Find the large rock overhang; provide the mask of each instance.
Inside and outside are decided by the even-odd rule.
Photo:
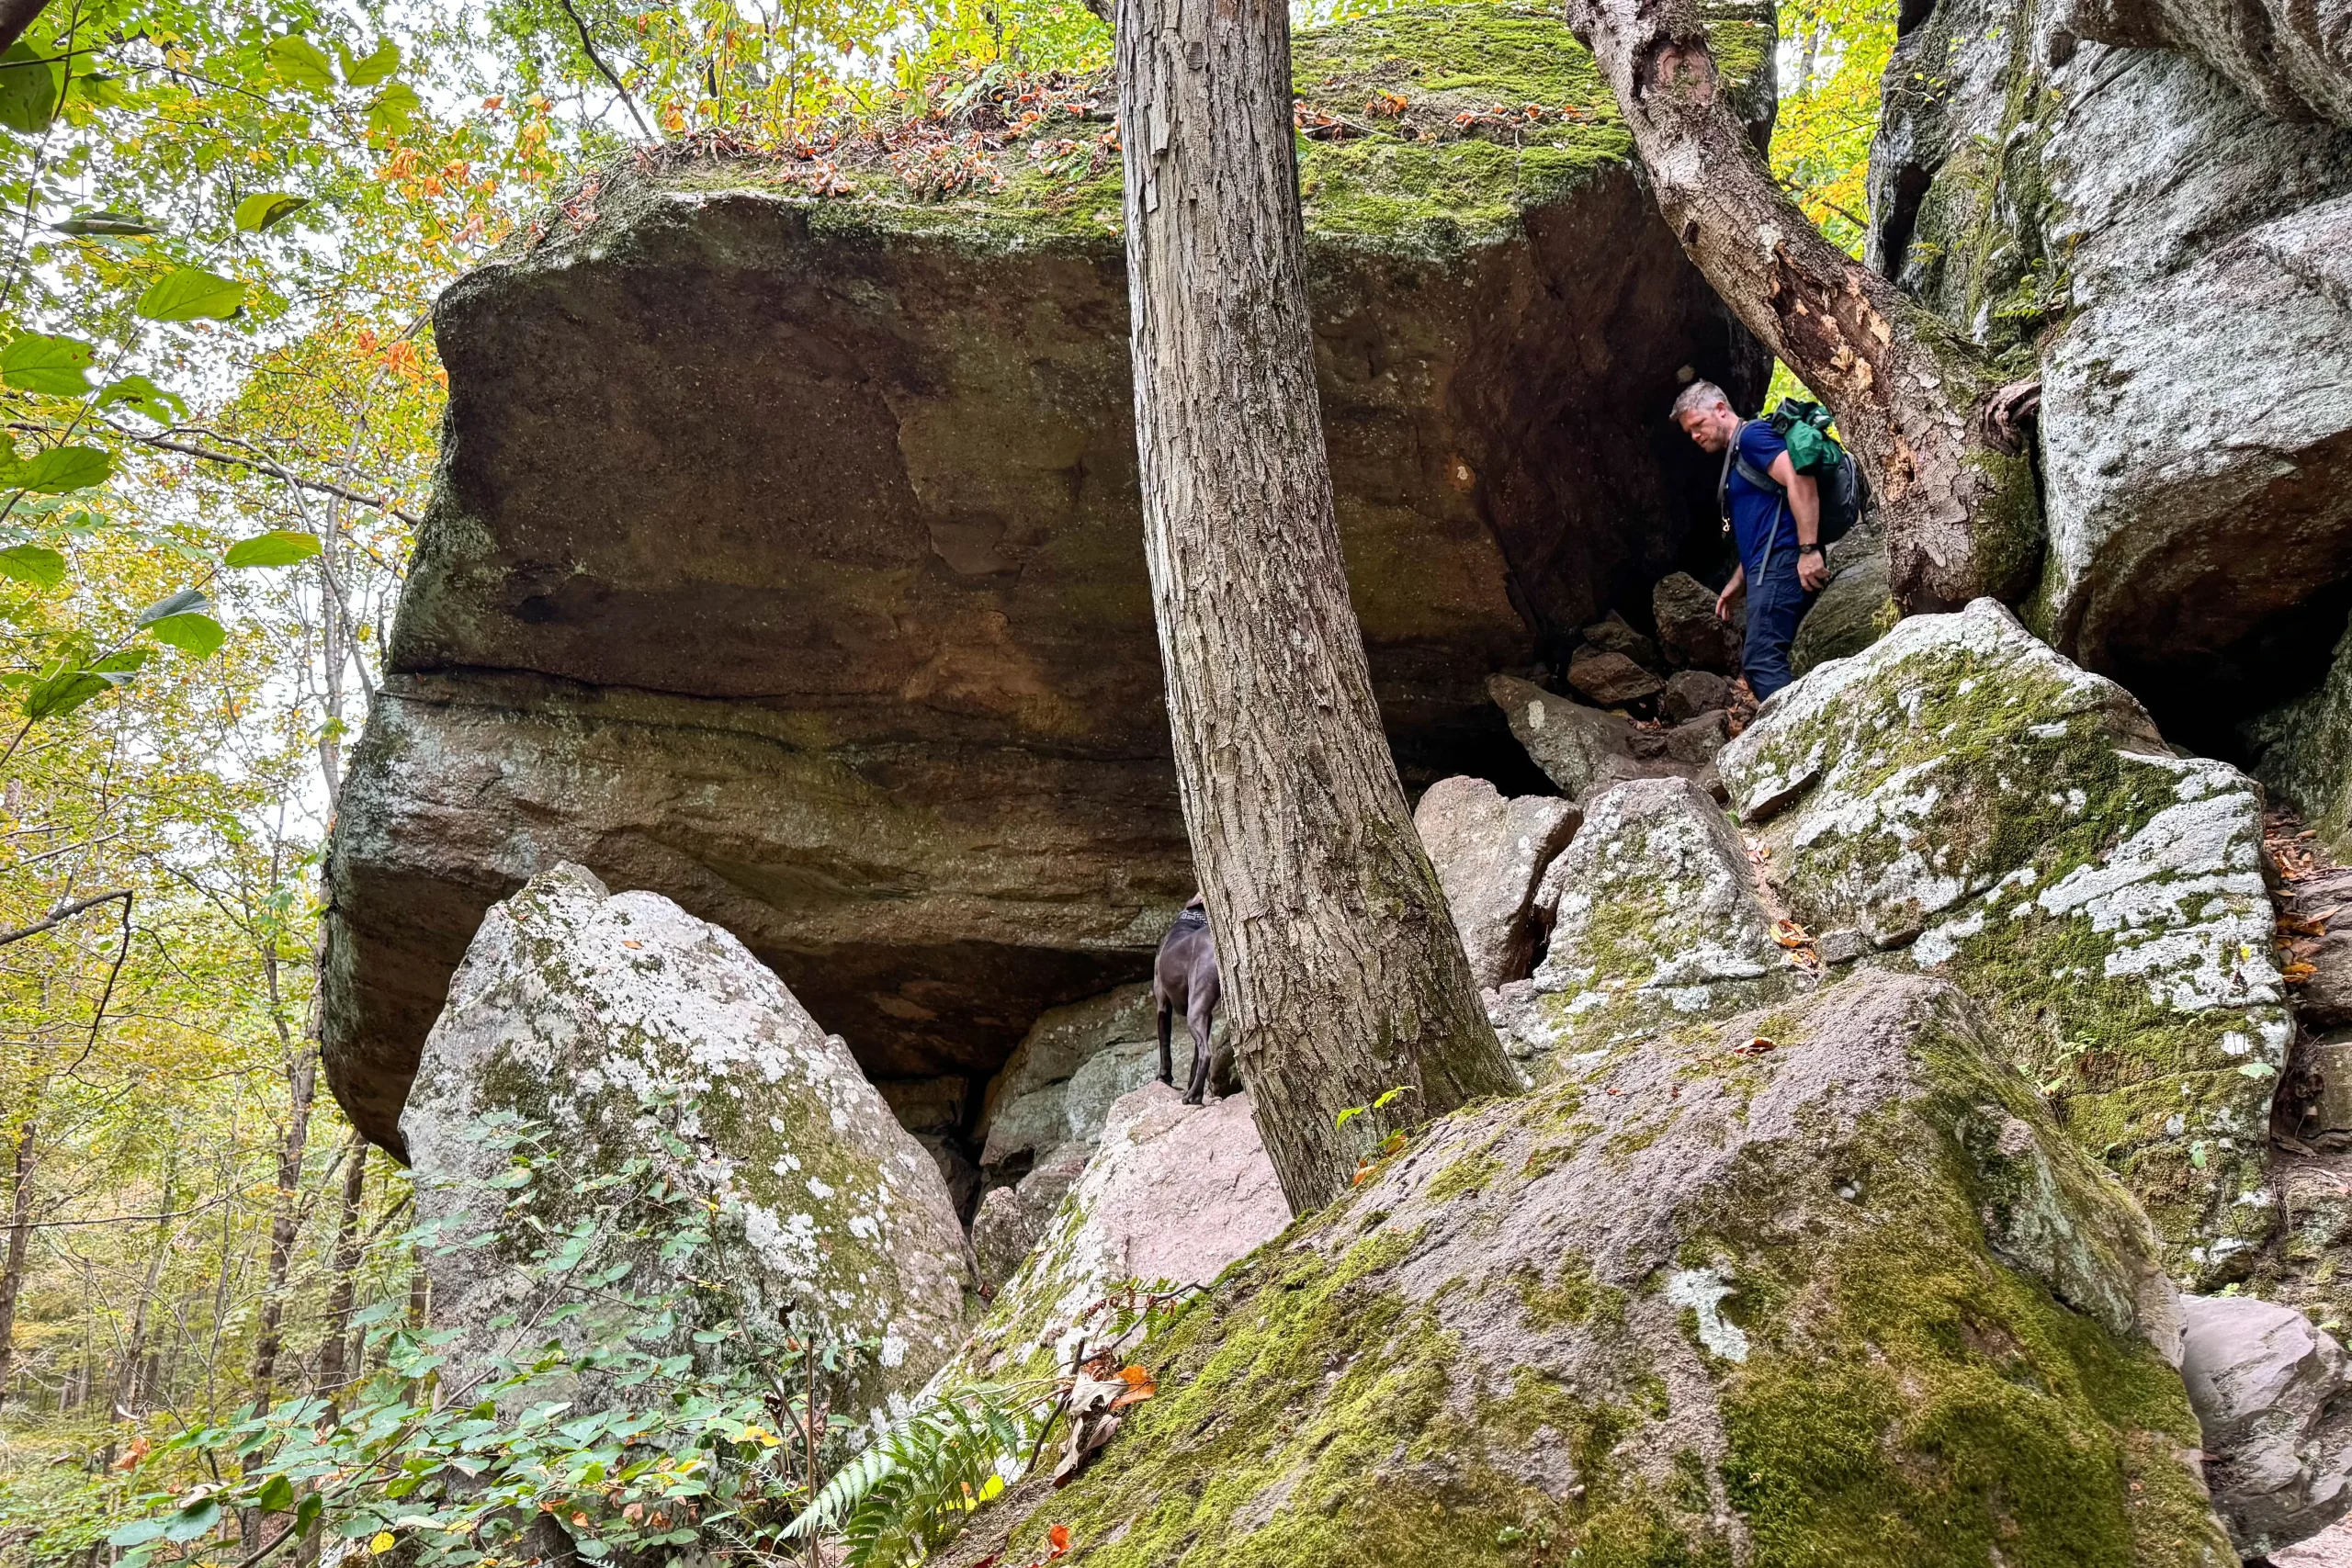
[[[330,1085],[364,1133],[389,1147],[422,1041],[483,909],[559,858],[582,862],[616,887],[650,887],[740,935],[878,1078],[993,1071],[1039,1010],[1136,977],[1193,878],[1172,774],[1136,477],[1117,178],[959,202],[812,198],[782,164],[730,160],[618,169],[550,216],[531,243],[452,285],[435,312],[450,394],[441,472],[390,652],[390,673],[354,761],[330,851],[324,1050]],[[1713,473],[1666,421],[1682,371],[1758,393],[1768,361],[1722,309],[1658,218],[1596,72],[1556,19],[1529,11],[1453,6],[1374,17],[1298,40],[1302,96],[1394,87],[1438,126],[1489,99],[1576,109],[1555,123],[1302,146],[1320,391],[1352,592],[1393,749],[1409,779],[1526,767],[1483,691],[1488,673],[1532,662],[1609,605],[1643,606],[1652,580],[1710,546]],[[1769,11],[1718,13],[1730,58],[1766,59]]]

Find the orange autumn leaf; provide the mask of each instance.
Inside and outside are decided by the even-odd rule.
[[[1047,1540],[1050,1550],[1049,1561],[1066,1554],[1070,1549],[1070,1531],[1066,1524],[1057,1524],[1049,1528]]]
[[[1117,1376],[1127,1384],[1126,1390],[1113,1399],[1109,1408],[1116,1411],[1155,1397],[1157,1393],[1156,1382],[1145,1368],[1131,1365],[1119,1370]]]

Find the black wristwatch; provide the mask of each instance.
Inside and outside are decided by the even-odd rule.
[[[1823,548],[1819,544],[1804,545],[1801,543],[1799,552],[1800,556],[1809,553],[1815,554],[1823,554]]]

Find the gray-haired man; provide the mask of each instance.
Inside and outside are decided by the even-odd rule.
[[[1701,379],[1686,387],[1672,405],[1675,421],[1704,451],[1724,455],[1724,500],[1741,563],[1717,599],[1717,615],[1728,621],[1732,603],[1745,588],[1749,598],[1742,671],[1755,697],[1761,703],[1795,680],[1789,655],[1799,625],[1827,577],[1819,540],[1819,499],[1814,478],[1796,471],[1781,437],[1767,421],[1740,421],[1721,388]],[[1750,473],[1769,478],[1778,491],[1751,480]]]

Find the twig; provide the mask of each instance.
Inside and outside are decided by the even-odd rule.
[[[616,90],[642,134],[651,142],[662,140],[649,127],[625,85],[602,58],[583,20],[571,0],[560,0],[563,9],[573,22],[587,57],[592,64]]]
[[[390,498],[368,495],[329,481],[300,477],[266,459],[224,452],[137,431],[112,421],[99,421],[127,438],[146,446],[225,465],[244,467],[266,473],[290,485],[336,497],[390,514],[413,527],[419,525],[418,517],[390,503]]]

